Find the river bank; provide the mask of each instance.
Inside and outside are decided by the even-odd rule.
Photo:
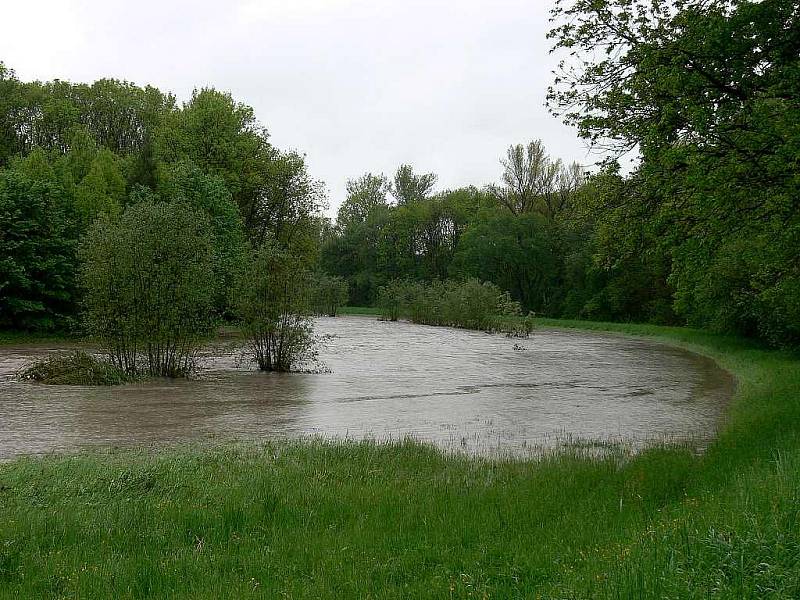
[[[634,598],[645,597],[794,598],[800,592],[800,362],[795,355],[765,350],[747,342],[689,330],[627,325],[541,322],[542,326],[582,327],[650,337],[705,353],[737,376],[738,385],[725,428],[701,455],[682,447],[654,447],[621,463],[612,456],[592,457],[574,449],[536,460],[482,459],[446,454],[418,443],[290,442],[150,451],[132,450],[18,459],[0,467],[0,597],[143,597],[202,598],[239,597],[510,598]]]

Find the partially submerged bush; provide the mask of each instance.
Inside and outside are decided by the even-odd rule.
[[[212,331],[212,307],[215,295],[213,241],[207,217],[201,212],[181,204],[144,202],[127,208],[119,219],[100,218],[90,230],[81,249],[82,260],[81,281],[84,291],[84,316],[88,332],[98,340],[114,366],[130,376],[145,373],[154,376],[185,376],[191,371],[200,344]]]
[[[436,281],[426,284],[418,282],[397,280],[390,282],[379,291],[379,303],[385,319],[396,320],[401,314],[416,323],[432,325],[449,326],[483,330],[504,330],[503,323],[508,322],[509,318],[519,316],[521,311],[519,304],[511,299],[508,293],[489,282],[481,282],[475,278],[462,281]]]
[[[496,330],[503,332],[510,338],[529,338],[535,328],[535,317],[534,313],[530,312],[525,316],[521,318],[517,316],[498,317],[497,322]]]
[[[324,273],[317,273],[314,278],[313,283],[312,301],[314,311],[318,314],[333,317],[337,316],[339,308],[347,304],[349,296],[347,283],[341,276],[331,276]]]
[[[411,306],[413,299],[417,297],[423,290],[422,284],[413,281],[401,279],[394,279],[378,289],[377,305],[381,312],[381,318],[385,320],[396,321],[402,316],[406,315]]]
[[[131,381],[131,377],[108,360],[104,360],[82,351],[52,354],[35,361],[19,372],[19,379],[55,385],[117,385]]]
[[[254,253],[238,277],[235,293],[236,308],[244,331],[249,338],[253,359],[261,371],[289,372],[298,364],[312,357],[314,350],[314,340],[311,313],[309,274],[300,260],[275,244],[267,243]]]

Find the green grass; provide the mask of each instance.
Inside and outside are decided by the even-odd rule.
[[[623,462],[615,455],[591,459],[574,452],[531,461],[490,461],[447,456],[420,444],[325,443],[320,441],[92,454],[19,459],[0,466],[0,598],[524,598],[800,598],[800,362],[795,355],[765,350],[747,342],[691,330],[645,326],[539,321],[540,326],[568,326],[646,336],[707,353],[737,376],[739,384],[724,433],[701,455],[680,447],[655,448]]]
[[[339,310],[339,315],[346,316],[356,316],[360,315],[379,316],[381,315],[381,309],[374,307],[341,307]]]
[[[7,330],[0,330],[0,346],[4,345],[21,344],[47,343],[68,341],[74,338],[65,333],[57,332],[44,333],[42,332],[30,332]]]

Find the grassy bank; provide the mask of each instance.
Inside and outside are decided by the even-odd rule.
[[[649,336],[709,354],[737,376],[739,384],[726,429],[702,457],[682,448],[655,448],[623,463],[613,458],[591,459],[569,454],[533,461],[484,461],[448,456],[415,443],[382,446],[366,443],[335,444],[315,442],[236,447],[20,459],[0,466],[0,597],[335,598],[795,598],[800,596],[800,363],[796,356],[763,350],[747,342],[690,330],[627,325],[541,321],[539,326],[567,326]]]
[[[373,307],[354,307],[349,306],[345,307],[341,307],[339,310],[339,314],[343,316],[356,316],[360,315],[377,316],[381,316],[381,309]]]
[[[60,342],[78,340],[77,336],[71,336],[66,333],[54,332],[48,333],[7,330],[0,330],[0,345],[30,344]]]

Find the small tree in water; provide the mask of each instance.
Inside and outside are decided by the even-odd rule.
[[[332,276],[320,272],[314,277],[313,286],[313,305],[314,311],[318,314],[332,317],[336,317],[340,308],[346,304],[349,298],[347,282],[341,276]]]
[[[118,219],[100,217],[88,232],[81,249],[81,281],[84,292],[84,317],[87,331],[97,338],[115,366],[130,375],[145,373],[154,376],[185,376],[192,370],[199,345],[212,329],[212,308],[215,290],[212,234],[206,215],[181,204],[144,202],[127,208]]]
[[[268,242],[252,254],[248,263],[239,275],[236,290],[236,303],[244,331],[249,338],[253,359],[263,371],[289,372],[299,363],[309,358],[313,352],[314,344],[310,296],[310,274],[301,261],[273,243]]]
[[[381,311],[381,317],[383,320],[396,321],[407,311],[412,300],[420,294],[423,287],[421,283],[400,279],[393,279],[385,285],[380,287],[378,291],[377,304]]]

